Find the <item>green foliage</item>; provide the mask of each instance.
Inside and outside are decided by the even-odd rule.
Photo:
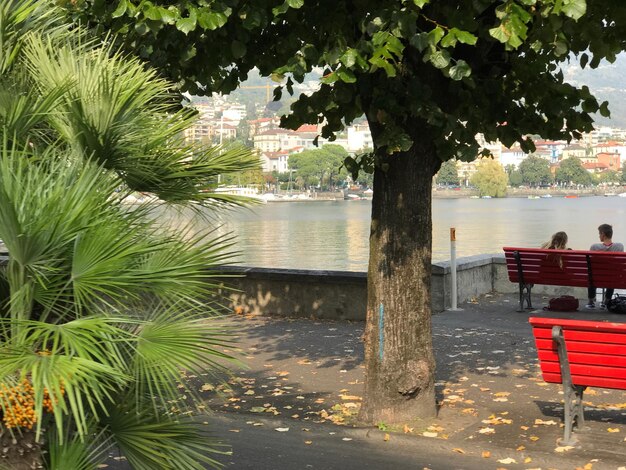
[[[451,160],[443,163],[436,177],[437,184],[446,185],[459,185],[459,177],[457,169],[456,161]]]
[[[608,170],[604,172],[603,172],[598,175],[597,180],[600,183],[619,183],[621,179],[621,175],[620,172],[613,170]]]
[[[486,158],[481,161],[478,166],[477,171],[471,178],[471,184],[473,185],[479,190],[480,196],[501,197],[505,197],[507,191],[508,179],[506,173],[500,164],[492,159]]]
[[[578,185],[591,185],[593,181],[593,178],[591,174],[583,168],[582,164],[579,158],[571,157],[561,161],[556,171],[555,178],[557,182],[567,185],[573,184]]]
[[[518,170],[514,170],[509,173],[509,184],[514,187],[517,187],[523,184],[522,173]]]
[[[622,183],[626,183],[626,162],[622,164],[621,175],[621,181]]]
[[[551,183],[553,179],[550,169],[550,164],[546,159],[532,155],[530,155],[521,162],[518,169],[520,173],[522,182],[523,184],[531,186],[537,186]]]
[[[295,170],[297,177],[302,178],[306,187],[324,185],[328,188],[333,188],[336,181],[337,177],[346,175],[345,170],[342,171],[342,166],[345,159],[348,155],[346,151],[343,147],[332,144],[326,144],[321,149],[307,150],[290,156],[288,161],[290,169]]]
[[[25,381],[32,385],[36,435],[48,452],[41,462],[51,469],[89,469],[101,464],[113,446],[123,450],[135,468],[198,469],[217,464],[212,455],[220,449],[193,417],[198,397],[192,393],[182,402],[178,386],[185,383],[181,369],[202,375],[215,371],[217,359],[230,359],[221,352],[230,338],[206,319],[219,313],[206,302],[215,292],[210,270],[233,259],[232,240],[194,231],[189,227],[169,228],[160,216],[170,202],[197,209],[238,201],[208,194],[216,175],[258,167],[258,157],[241,148],[189,146],[182,141],[181,132],[193,122],[187,112],[177,110],[171,85],[135,59],[124,57],[109,45],[64,22],[50,2],[43,1],[7,1],[0,6],[0,42],[3,46],[0,73],[0,235],[10,255],[0,274],[4,295],[0,303],[0,383],[10,387]],[[146,203],[129,207],[127,196],[139,189],[153,193]],[[45,390],[54,406],[54,414],[44,408]],[[13,413],[12,404],[2,399],[2,413]],[[0,434],[10,432],[0,423]]]
[[[626,16],[614,1],[588,0],[495,1],[459,2],[452,0],[406,2],[401,0],[350,2],[344,0],[315,2],[287,1],[276,7],[276,1],[219,0],[210,2],[187,0],[174,5],[164,0],[156,0],[137,6],[127,0],[112,2],[62,0],[72,18],[86,21],[100,33],[107,29],[120,34],[118,40],[183,85],[183,89],[195,94],[232,91],[254,67],[282,82],[277,89],[277,97],[318,66],[325,70],[320,89],[309,96],[303,95],[291,106],[291,114],[283,119],[283,125],[293,129],[306,122],[324,122],[323,136],[327,138],[364,113],[375,133],[376,151],[382,154],[409,150],[419,134],[433,140],[440,159],[473,160],[480,150],[473,136],[482,131],[488,141],[499,140],[508,146],[518,141],[526,151],[534,150],[532,142],[523,136],[536,133],[548,138],[576,138],[593,127],[589,112],[609,113],[606,103],[599,104],[586,89],[567,84],[555,63],[567,61],[571,54],[580,56],[583,66],[597,67],[601,59],[613,60],[622,47],[619,33]],[[366,154],[355,160],[360,169],[373,170],[374,154]],[[258,41],[259,36],[271,37],[272,41]],[[200,53],[204,60],[192,60]]]

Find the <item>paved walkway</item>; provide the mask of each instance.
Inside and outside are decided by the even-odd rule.
[[[363,323],[284,319],[265,317],[238,317],[232,320],[238,339],[237,349],[231,351],[239,354],[247,367],[236,370],[233,377],[221,385],[207,378],[198,378],[198,388],[214,411],[213,426],[233,447],[234,454],[223,459],[228,468],[247,469],[387,469],[501,469],[626,469],[626,394],[621,391],[589,388],[585,395],[588,431],[580,435],[580,447],[568,448],[558,446],[557,439],[562,436],[562,394],[560,386],[544,383],[539,375],[534,344],[527,320],[529,315],[560,315],[553,312],[517,313],[516,297],[497,294],[461,305],[462,311],[441,313],[433,316],[434,340],[437,360],[436,383],[440,408],[438,417],[432,421],[391,430],[382,422],[378,428],[353,427],[354,417],[360,405],[363,380]],[[622,321],[626,318],[600,311],[582,311],[559,314],[570,318]],[[545,305],[547,299],[534,297],[534,305]]]

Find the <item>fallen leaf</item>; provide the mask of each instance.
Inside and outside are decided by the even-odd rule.
[[[532,462],[532,458],[528,457],[527,456],[524,460],[525,465],[526,464]]]
[[[522,451],[526,449],[524,445],[521,445],[517,447],[516,450],[518,451]]]
[[[463,449],[459,448],[453,448],[452,451],[460,454],[465,454],[465,451]]]
[[[412,428],[405,424],[403,430],[405,434],[410,433],[412,433],[414,430],[414,428]]]
[[[620,432],[620,429],[618,428],[609,428],[606,430],[610,433],[616,433]]]
[[[424,432],[421,434],[425,437],[427,437],[436,438],[438,435],[438,433],[434,432]]]
[[[238,433],[241,431],[238,429],[229,429],[229,432]]]
[[[212,391],[215,389],[214,385],[206,383],[202,385],[201,390],[202,391]]]
[[[312,441],[305,441],[303,442],[307,445],[311,445],[312,443]]]
[[[479,430],[478,433],[483,434],[494,434],[495,432],[496,431],[492,428],[487,427]]]
[[[278,427],[280,428],[275,428],[275,431],[282,432],[288,432],[290,428],[286,427]]]
[[[510,458],[501,459],[497,461],[498,463],[507,464],[515,464],[517,463],[515,459],[508,457]]]
[[[539,437],[535,436],[530,436],[529,439],[534,442],[539,440]]]
[[[574,446],[560,446],[556,448],[555,447],[555,452],[563,453],[564,452],[574,449]]]
[[[352,438],[345,437],[341,439],[344,441],[352,441]]]
[[[385,433],[384,437],[384,441],[386,442],[390,440],[390,435],[387,433]]]
[[[534,425],[556,425],[558,424],[553,420],[550,420],[546,421],[539,419],[535,419]]]
[[[482,454],[481,454],[483,458],[490,458],[491,456],[491,452],[489,451],[483,451]]]

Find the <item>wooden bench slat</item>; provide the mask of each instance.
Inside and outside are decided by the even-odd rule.
[[[577,342],[588,343],[595,343],[599,349],[605,344],[621,344],[626,351],[626,332],[621,334],[598,331],[588,331],[570,330],[568,329],[564,331],[564,337],[568,344]],[[535,336],[536,338],[551,339],[551,331],[544,329],[537,329]]]
[[[576,376],[587,377],[591,379],[600,378],[622,379],[626,381],[626,368],[585,364],[570,363],[570,368],[572,376]],[[547,373],[560,373],[560,366],[558,362],[548,362],[541,362],[541,371]],[[579,385],[575,380],[574,379],[574,384]]]
[[[588,352],[574,352],[568,349],[568,359],[571,364],[594,364],[608,366],[613,366],[617,368],[626,368],[626,354],[617,356],[601,353],[600,354]],[[538,356],[541,361],[554,362],[558,363],[558,355],[556,350],[538,350]]]
[[[598,378],[593,378],[593,379],[585,377],[572,376],[574,383],[583,386],[587,386],[603,388],[620,389],[626,389],[626,379]],[[562,383],[560,372],[559,374],[545,373],[543,376],[544,381],[550,383]]]
[[[580,353],[593,353],[597,352],[597,345],[589,342],[576,342],[568,345],[568,351]],[[619,343],[617,344],[604,344],[604,354],[611,356],[626,356],[626,348],[623,344]],[[536,339],[536,346],[539,351],[550,351],[556,353],[556,347],[552,339]]]

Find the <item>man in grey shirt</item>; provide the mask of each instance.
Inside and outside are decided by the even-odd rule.
[[[612,241],[613,231],[612,226],[608,224],[603,224],[598,227],[599,236],[601,243],[596,243],[590,246],[590,251],[603,251],[622,252],[624,251],[624,247],[622,243],[615,243]],[[585,308],[595,308],[596,288],[595,286],[589,286],[588,291],[588,299],[589,301]],[[601,305],[602,309],[608,304],[613,296],[614,290],[613,288],[605,288],[605,295]]]

